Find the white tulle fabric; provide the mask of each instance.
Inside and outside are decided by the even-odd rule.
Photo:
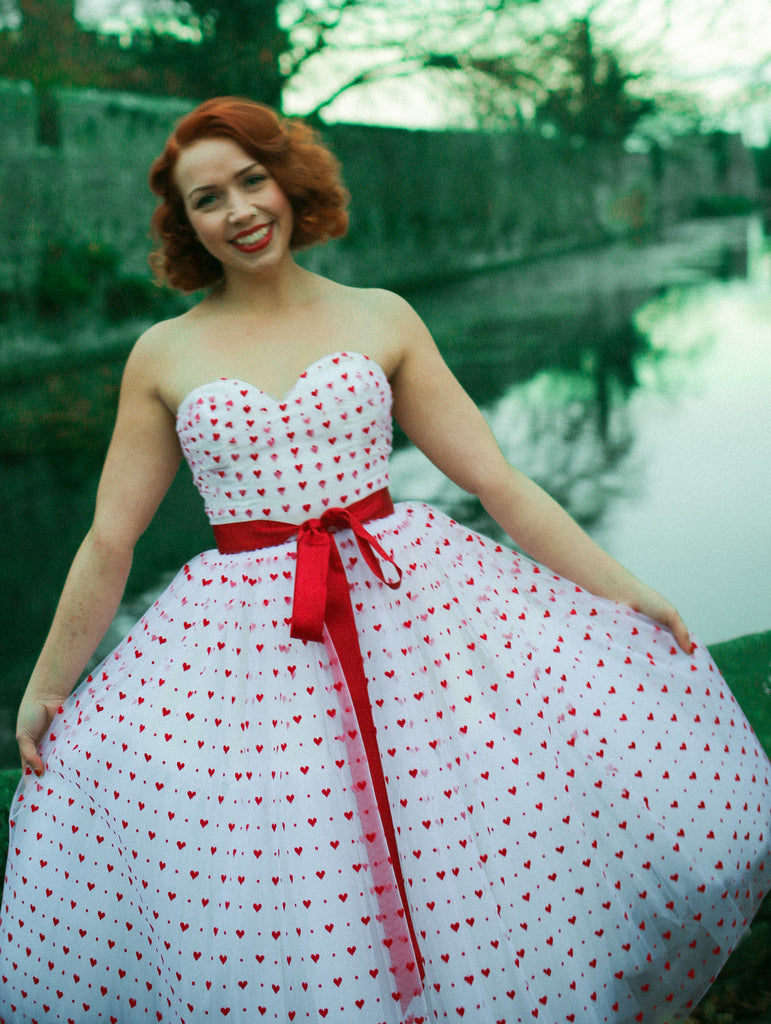
[[[12,809],[12,831],[0,926],[0,1022],[20,1022],[249,1021],[411,1022],[651,1022],[688,1014],[743,934],[769,883],[770,764],[703,646],[692,659],[674,649],[671,635],[627,609],[602,601],[423,505],[398,503],[393,514],[367,526],[404,571],[400,590],[389,591],[371,575],[348,531],[336,535],[347,572],[408,899],[426,973],[414,996],[398,990],[370,871],[354,782],[346,685],[331,645],[289,639],[295,543],[230,556],[207,550],[190,562],[117,648],[68,700],[43,745],[47,774],[23,779]],[[339,352],[312,364],[282,401],[231,378],[206,384],[186,396],[177,416],[180,440],[213,523],[269,518],[297,523],[386,487],[391,440],[390,389],[378,365],[361,354]]]

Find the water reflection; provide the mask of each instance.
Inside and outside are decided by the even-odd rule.
[[[632,438],[624,403],[624,394],[615,380],[605,382],[602,402],[598,398],[595,374],[590,372],[543,370],[527,381],[510,386],[498,400],[481,408],[509,461],[549,491],[577,519],[587,525],[600,517],[619,486],[617,467],[621,457],[628,451]],[[501,533],[478,503],[450,481],[415,448],[407,446],[396,451],[391,464],[391,486],[396,496],[428,501],[471,526],[497,538]]]
[[[768,583],[771,566],[771,417],[771,288],[761,273],[746,281],[715,281],[674,289],[640,306],[625,327],[583,336],[574,367],[542,370],[528,380],[511,384],[482,408],[508,458],[553,494],[618,559],[677,603],[693,630],[708,643],[771,627],[771,600]],[[393,492],[431,502],[473,526],[495,535],[498,531],[478,504],[449,482],[416,451],[407,446],[394,454]]]
[[[651,356],[637,367],[641,386],[630,398],[627,415],[635,440],[621,471],[636,487],[613,500],[594,532],[602,545],[677,603],[692,628],[708,643],[771,628],[771,293],[769,278],[761,273],[748,281],[717,282],[669,295],[641,310],[638,321],[651,340]]]

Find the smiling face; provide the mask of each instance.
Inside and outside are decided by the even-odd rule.
[[[222,264],[226,278],[230,272],[252,273],[268,266],[276,267],[291,258],[290,243],[293,226],[293,214],[290,202],[264,166],[228,137],[203,138],[181,151],[174,172],[175,182],[183,198],[188,219],[201,244]]]

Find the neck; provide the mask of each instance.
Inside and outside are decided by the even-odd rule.
[[[211,295],[211,300],[219,305],[221,309],[234,313],[244,313],[252,315],[263,315],[278,314],[308,297],[314,275],[300,267],[290,258],[280,266],[267,269],[263,273],[246,274],[230,271],[226,273],[224,281]]]

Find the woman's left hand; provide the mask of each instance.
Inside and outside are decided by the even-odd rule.
[[[643,592],[641,598],[630,603],[634,610],[638,611],[667,628],[673,635],[679,647],[687,654],[692,654],[695,646],[691,639],[689,631],[679,612],[671,603],[659,594],[647,587],[642,587]]]
[[[39,745],[57,712],[61,702],[55,698],[51,699],[37,698],[28,691],[23,698],[19,709],[16,730],[16,737],[19,749],[23,771],[31,770],[39,779],[44,774],[45,766],[38,749]]]

